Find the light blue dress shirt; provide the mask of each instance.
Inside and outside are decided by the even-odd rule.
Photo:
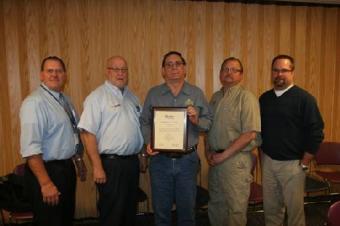
[[[20,111],[21,134],[20,139],[21,150],[20,151],[23,158],[34,155],[41,154],[44,161],[70,159],[75,153],[75,144],[76,142],[72,126],[69,118],[64,109],[55,98],[59,98],[60,93],[50,90],[42,84],[45,88],[40,87],[29,95],[23,102]],[[77,120],[77,115],[76,115],[73,107],[72,106],[74,116]],[[70,103],[68,97],[64,98]]]
[[[123,94],[118,87],[112,85],[110,82],[106,81],[105,83],[93,91],[86,99],[84,103],[84,110],[81,116],[78,126],[79,129],[84,130],[96,136],[97,143],[99,154],[106,154],[129,155],[138,153],[141,149],[143,144],[143,140],[140,128],[139,118],[142,110],[141,106],[137,97],[125,87]]]

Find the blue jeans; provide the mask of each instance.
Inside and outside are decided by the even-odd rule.
[[[195,226],[195,211],[196,195],[197,173],[199,161],[198,154],[194,152],[179,158],[170,158],[163,154],[159,154],[151,158],[150,165],[151,186],[152,192],[152,202],[154,213],[156,226],[171,226],[172,224],[171,210],[174,202],[176,204],[177,222],[178,226]]]

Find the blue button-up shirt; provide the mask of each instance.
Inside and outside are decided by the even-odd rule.
[[[143,144],[143,140],[140,128],[139,119],[142,108],[137,97],[130,92],[126,86],[122,94],[121,90],[117,87],[113,85],[107,81],[91,93],[86,99],[84,103],[84,109],[77,127],[95,135],[97,142],[98,150],[100,154],[108,154],[129,155],[138,153],[141,149]]]
[[[50,90],[45,86],[43,85],[49,92],[40,87],[28,96],[23,102],[20,111],[21,134],[20,141],[21,148],[20,151],[23,158],[34,155],[41,154],[44,161],[70,159],[75,153],[75,144],[76,142],[71,122],[67,114],[64,109],[55,98],[59,99],[59,93]],[[68,98],[66,96],[66,100],[70,103]],[[72,113],[76,116],[74,109]]]

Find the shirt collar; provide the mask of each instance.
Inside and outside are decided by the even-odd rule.
[[[123,95],[128,91],[128,87],[126,86],[125,85],[124,89],[122,93],[121,91],[118,87],[113,85],[112,83],[107,80],[105,82],[106,87],[107,86],[116,93],[121,93],[119,94]]]
[[[277,97],[279,97],[289,90],[291,88],[295,85],[293,84],[291,84],[291,85],[286,88],[287,89],[281,90],[275,90],[274,88],[274,92]]]
[[[232,93],[237,92],[237,90],[238,90],[242,87],[238,84],[236,85],[235,85],[229,88],[226,89],[225,90],[223,86],[221,89],[221,90],[223,94],[224,97],[225,94],[230,95]]]
[[[50,89],[43,83],[41,83],[41,87],[42,86],[47,90],[56,98],[59,100],[60,94],[62,94],[62,92],[58,92]]]
[[[190,89],[189,85],[185,80],[182,88],[180,92],[180,93],[184,93],[182,94],[189,96],[190,94]],[[169,87],[166,83],[163,83],[162,85],[162,89],[161,94],[164,95],[168,93],[171,93],[171,91]]]

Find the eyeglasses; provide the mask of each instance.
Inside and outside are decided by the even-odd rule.
[[[123,73],[127,73],[128,72],[128,68],[115,68],[109,67],[106,69],[111,70],[116,73],[120,72]]]
[[[235,74],[242,71],[241,69],[234,68],[230,68],[227,67],[223,68],[220,70],[225,73],[231,73]]]
[[[44,71],[48,74],[53,74],[54,73],[59,74],[64,73],[64,70],[62,69],[48,69]]]
[[[286,74],[293,71],[294,70],[288,69],[283,69],[273,68],[272,71],[274,73],[280,74],[278,73]]]
[[[180,61],[175,61],[177,62],[168,62],[164,64],[165,68],[169,69],[174,67],[175,65],[175,68],[179,67],[184,65],[184,63]]]

